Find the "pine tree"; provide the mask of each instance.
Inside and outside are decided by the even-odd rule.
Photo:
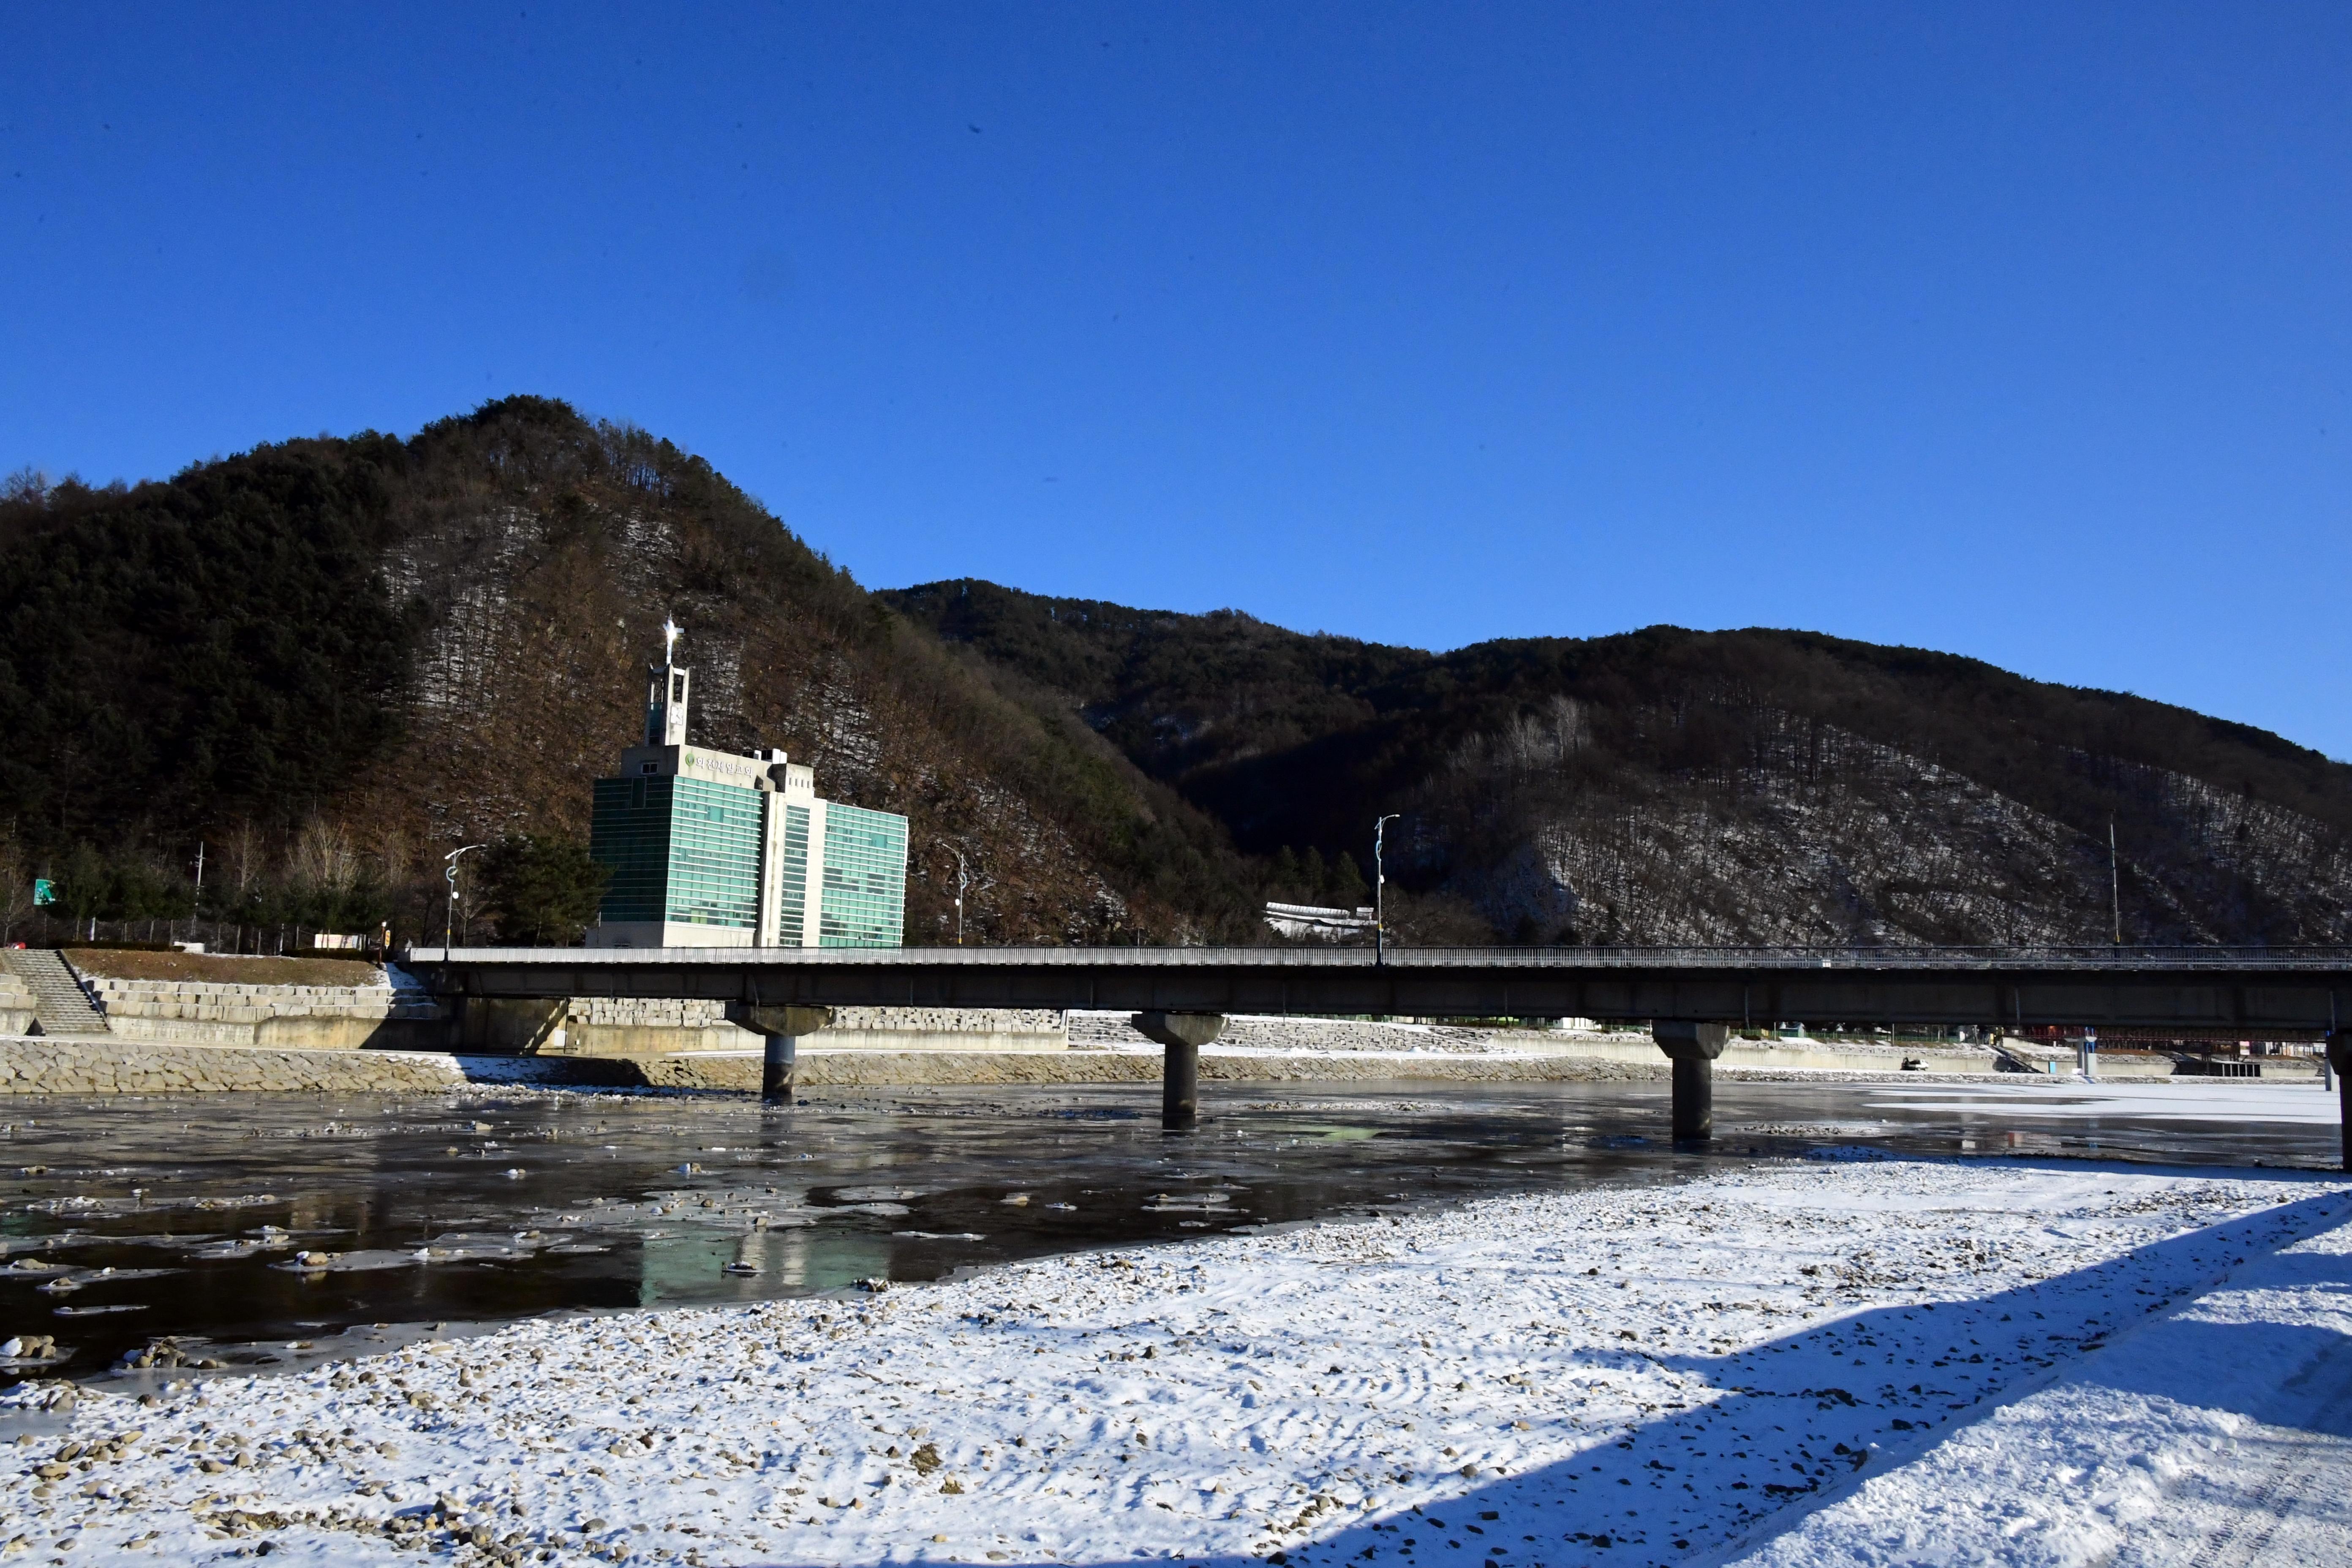
[[[591,859],[586,844],[575,839],[554,836],[526,836],[500,841],[485,855],[482,872],[488,907],[497,919],[502,942],[565,945],[579,942],[585,928],[595,921],[611,869]]]
[[[1333,865],[1328,882],[1328,896],[1332,904],[1351,910],[1360,907],[1369,900],[1369,887],[1351,854],[1343,851]]]
[[[1303,858],[1299,875],[1302,887],[1302,901],[1311,905],[1324,900],[1328,871],[1319,849],[1310,847]]]
[[[75,925],[77,935],[90,920],[119,918],[117,879],[106,858],[88,842],[76,843],[55,879],[55,909]]]

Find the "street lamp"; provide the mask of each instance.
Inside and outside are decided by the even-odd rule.
[[[1375,828],[1375,923],[1376,965],[1384,964],[1384,870],[1383,858],[1384,827],[1386,822],[1400,819],[1398,813],[1376,816]]]
[[[975,875],[969,867],[966,844],[958,843],[948,846],[958,862],[954,900],[956,921],[956,941],[958,947],[964,944],[965,918],[968,898],[990,890],[994,885],[994,879],[984,872]]]
[[[465,853],[487,847],[480,843],[462,847],[445,856],[446,868],[445,876],[448,885],[448,899],[445,933],[445,952],[454,945],[454,924],[459,895],[457,879],[459,859]]]
[[[954,850],[958,868],[957,889],[954,903],[956,917],[956,944],[960,947],[963,945],[965,893],[968,883],[968,873],[964,852],[960,847]]]

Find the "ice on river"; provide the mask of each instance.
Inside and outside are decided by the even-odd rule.
[[[2235,1123],[2262,1122],[2307,1126],[2335,1126],[2340,1118],[2337,1096],[2314,1081],[2247,1084],[2234,1079],[2102,1084],[2079,1080],[2055,1087],[2009,1084],[1969,1085],[1967,1090],[1942,1095],[1932,1091],[1870,1101],[1874,1108],[1937,1111],[1973,1110],[1990,1117],[2077,1121],[2105,1116],[2158,1121]]]
[[[260,1542],[300,1563],[394,1563],[405,1544],[456,1544],[462,1561],[766,1563],[1219,1561],[1281,1553],[1287,1563],[1624,1563],[1750,1556],[1759,1563],[2004,1561],[2189,1561],[2258,1488],[2338,1510],[2346,1495],[2275,1481],[2274,1434],[2343,1430],[2352,1186],[2323,1177],[1898,1160],[1765,1163],[1675,1184],[1486,1200],[1457,1209],[1017,1263],[945,1283],[757,1305],[543,1321],[279,1377],[228,1376],[170,1387],[154,1405],[86,1390],[58,1428],[18,1446],[0,1518],[0,1542],[79,1543],[73,1562],[208,1562]],[[55,1384],[19,1391],[19,1406],[62,1396]]]

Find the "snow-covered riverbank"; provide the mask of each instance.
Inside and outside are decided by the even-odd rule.
[[[2215,1365],[2258,1344],[2244,1377],[2278,1383],[2342,1342],[2347,1185],[2333,1178],[2188,1174],[2101,1166],[1828,1159],[1748,1167],[1685,1184],[1486,1202],[1462,1210],[1018,1264],[945,1285],[753,1307],[540,1322],[281,1378],[219,1378],[148,1404],[85,1392],[66,1432],[19,1445],[0,1514],[0,1542],[89,1561],[199,1562],[268,1543],[298,1562],[393,1562],[418,1542],[457,1543],[461,1560],[758,1563],[1230,1561],[1280,1552],[1292,1563],[1630,1563],[1762,1552],[1775,1562],[1841,1562],[1967,1475],[1978,1514],[2021,1493],[2051,1563],[2095,1535],[2105,1493],[2080,1479],[2086,1453],[2133,1480],[2133,1508],[2161,1509],[2166,1466],[2128,1470],[2141,1447],[2183,1451],[2229,1425],[2192,1415],[2194,1386],[2105,1401],[2071,1391],[2137,1327],[2234,1277],[2244,1282],[2128,1341],[2175,1332]],[[2103,1426],[2074,1434],[2063,1480],[2001,1433],[2062,1432],[2088,1398]]]

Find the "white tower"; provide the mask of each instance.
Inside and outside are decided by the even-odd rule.
[[[690,670],[675,665],[675,645],[682,630],[667,617],[663,626],[666,639],[664,666],[648,668],[649,684],[644,742],[646,746],[680,746],[686,744]]]

